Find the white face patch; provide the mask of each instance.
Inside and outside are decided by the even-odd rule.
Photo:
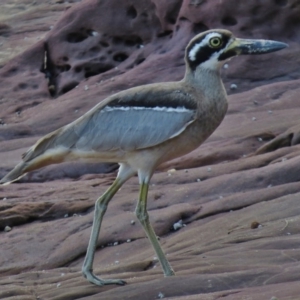
[[[101,111],[101,113],[107,112],[118,111],[127,111],[132,110],[141,111],[146,110],[154,111],[171,112],[180,113],[191,112],[192,110],[186,108],[182,106],[183,107],[175,107],[177,108],[169,107],[158,107],[160,106],[154,107],[148,107],[130,106],[115,106],[113,107],[109,106],[105,106]]]
[[[222,54],[222,53],[226,51],[229,46],[231,45],[234,40],[233,38],[230,38],[225,47],[216,52],[214,52],[208,60],[200,64],[199,66],[204,69],[216,70],[220,68],[225,62],[230,60],[233,57],[230,57],[227,59],[220,61],[219,58]],[[223,37],[218,33],[211,33],[206,36],[201,42],[201,43],[195,45],[192,49],[189,54],[189,58],[191,59],[191,55],[194,60],[196,60],[197,50],[198,52],[200,48],[205,45],[208,45],[209,40],[214,37]]]
[[[223,49],[218,52],[213,53],[213,54],[208,60],[201,64],[201,67],[205,69],[209,69],[214,70],[218,69],[221,65],[223,65],[225,61],[219,61],[218,59],[220,55],[224,50],[225,49]]]
[[[199,43],[194,45],[192,49],[190,51],[188,55],[190,60],[193,61],[197,60],[196,59],[197,51],[198,53],[199,49],[205,45],[208,45],[209,40],[214,37],[217,37],[222,38],[222,35],[218,33],[214,32],[213,32],[209,34]]]

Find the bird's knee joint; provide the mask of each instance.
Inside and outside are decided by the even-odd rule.
[[[89,269],[84,266],[83,266],[81,270],[82,274],[84,278],[87,278],[88,274],[92,272],[92,269]]]
[[[104,211],[104,213],[107,209],[108,205],[106,204],[96,202],[95,206],[95,210],[102,211]]]
[[[87,269],[83,266],[81,269],[81,273],[84,278],[87,278],[87,273],[88,273]]]
[[[141,223],[147,222],[149,220],[149,216],[147,212],[136,210],[135,214],[136,214],[137,217]]]

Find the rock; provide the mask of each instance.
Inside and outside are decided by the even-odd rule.
[[[229,93],[229,111],[223,123],[200,148],[185,156],[161,165],[155,174],[150,186],[148,204],[150,220],[177,275],[164,279],[160,266],[140,224],[135,224],[133,215],[139,190],[137,178],[132,178],[124,185],[111,202],[104,218],[94,262],[95,274],[105,278],[121,278],[128,282],[127,286],[96,287],[81,276],[81,269],[90,234],[95,200],[109,187],[115,178],[117,165],[70,163],[51,166],[27,175],[18,183],[0,187],[0,218],[0,274],[0,299],[139,299],[141,294],[145,300],[164,298],[199,300],[225,298],[236,300],[244,298],[263,299],[297,299],[300,293],[299,256],[300,185],[299,180],[300,148],[299,141],[300,87],[299,6],[296,1],[248,2],[240,5],[235,1],[204,1],[200,0],[172,1],[141,0],[125,1],[38,1],[2,0],[0,15],[0,173],[1,177],[19,161],[22,153],[43,135],[77,118],[97,103],[113,93],[134,86],[154,82],[180,80],[184,73],[183,55],[187,41],[197,33],[210,28],[225,28],[244,38],[268,38],[284,41],[290,44],[289,49],[264,56],[247,56],[232,60],[229,67],[222,70],[225,86]],[[173,226],[180,220],[187,225],[184,230],[173,231]],[[239,87],[234,90],[229,89],[232,82]],[[5,232],[6,226],[14,229]]]

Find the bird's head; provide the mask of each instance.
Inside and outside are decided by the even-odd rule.
[[[222,65],[231,58],[238,55],[247,54],[262,54],[280,50],[287,47],[288,45],[284,43],[270,40],[248,39],[241,39],[234,37],[230,31],[226,30],[217,29],[203,32],[193,38],[188,45],[186,49],[186,60],[190,68],[194,70],[199,67],[204,69],[215,70],[219,70]]]

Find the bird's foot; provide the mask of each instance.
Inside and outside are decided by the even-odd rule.
[[[176,276],[175,275],[175,273],[173,269],[169,269],[171,270],[167,270],[169,271],[164,273],[164,277]]]
[[[84,274],[83,275],[89,282],[94,284],[98,286],[109,285],[113,284],[120,285],[125,285],[126,283],[127,282],[120,279],[101,279],[96,276],[91,272],[90,271],[86,271],[82,273]]]

